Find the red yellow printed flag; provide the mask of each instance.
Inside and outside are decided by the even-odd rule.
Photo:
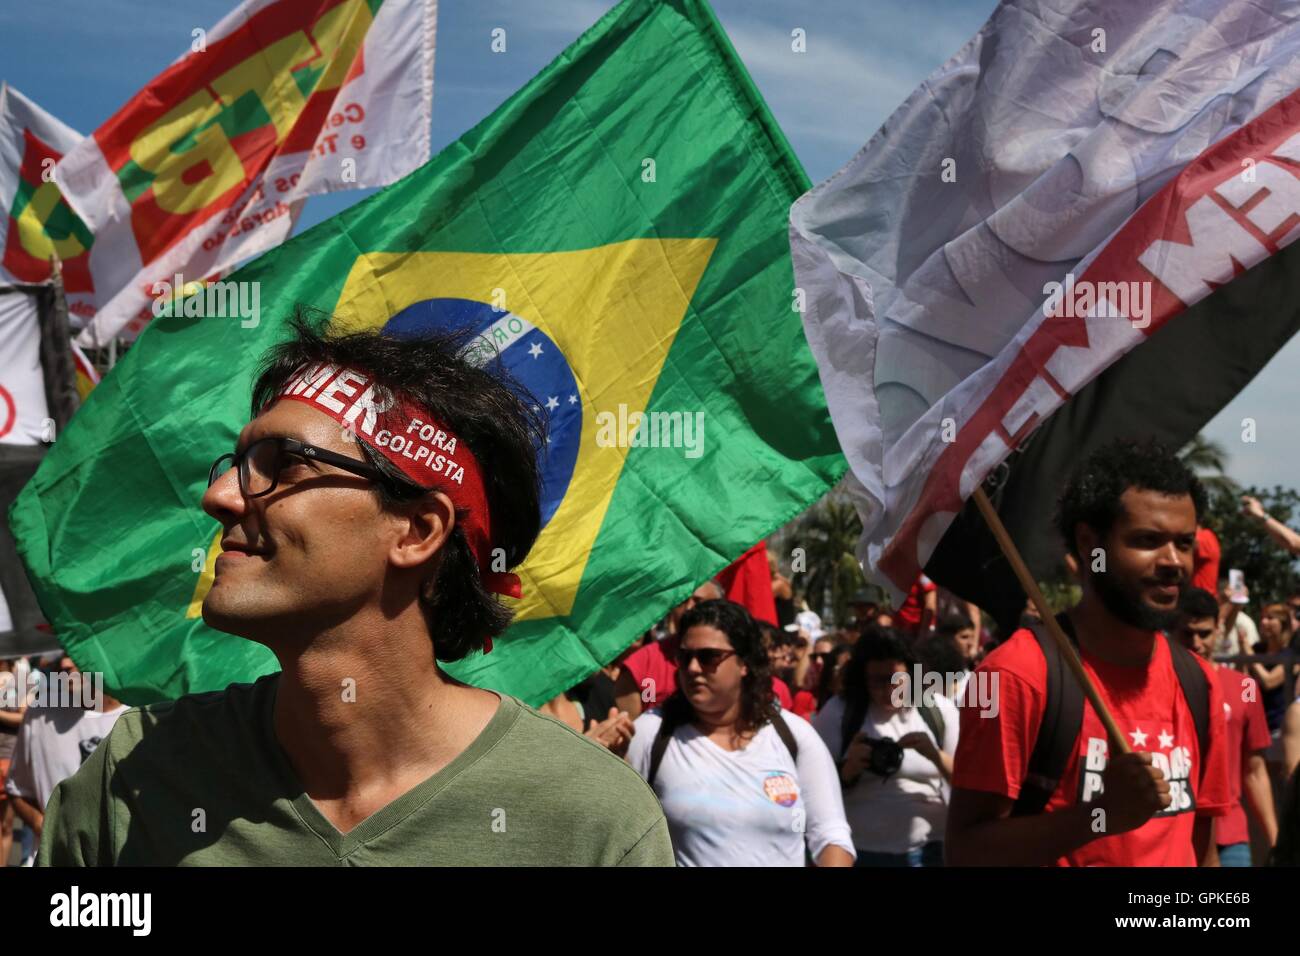
[[[92,234],[83,222],[72,212],[53,179],[57,161],[84,138],[16,90],[0,82],[0,284],[26,285],[43,283],[51,277],[51,257],[60,258],[69,314],[78,326],[95,314],[91,261]]]
[[[80,399],[83,403],[100,380],[100,376],[94,365],[81,349],[73,342],[71,346],[75,375],[75,387]]]
[[[429,159],[436,0],[246,0],[209,32],[196,31],[190,52],[176,61],[57,163],[56,178],[68,201],[94,233],[98,247],[93,265],[99,312],[78,340],[93,347],[120,333],[131,339],[152,316],[151,302],[170,291],[178,274],[186,282],[212,275],[287,239],[300,203],[311,194],[391,184]]]

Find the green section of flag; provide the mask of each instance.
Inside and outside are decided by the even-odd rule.
[[[631,240],[708,239],[717,241],[652,389],[648,410],[702,410],[707,419],[704,455],[694,459],[655,448],[630,448],[567,614],[517,623],[491,653],[451,667],[458,676],[540,703],[611,659],[699,583],[824,493],[845,469],[794,301],[787,232],[788,207],[810,184],[704,0],[626,0],[484,121],[409,177],[253,262],[230,279],[261,284],[261,322],[249,329],[235,319],[162,318],[152,324],[75,417],[11,510],[11,521],[43,609],[81,668],[104,671],[110,690],[134,704],[251,679],[276,667],[269,651],[183,616],[217,524],[199,508],[209,464],[232,445],[247,419],[252,370],[261,354],[284,335],[283,321],[299,302],[332,311],[359,255],[416,252],[539,254],[586,250]],[[636,342],[637,314],[602,317],[602,333]]]

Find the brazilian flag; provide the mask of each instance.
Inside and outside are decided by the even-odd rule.
[[[219,548],[220,526],[199,508],[212,459],[231,448],[247,418],[253,368],[299,304],[328,311],[339,324],[416,331],[448,322],[475,326],[545,409],[552,434],[544,455],[544,530],[520,572],[524,591],[516,622],[489,653],[451,666],[459,678],[540,704],[608,662],[700,583],[822,495],[846,470],[802,328],[787,239],[788,207],[811,185],[705,0],[625,0],[484,121],[410,176],[254,261],[230,279],[260,285],[260,320],[157,318],[74,418],[10,511],[12,526],[43,609],[78,666],[103,673],[110,692],[136,705],[256,678],[278,666],[265,647],[207,628],[199,615]]]

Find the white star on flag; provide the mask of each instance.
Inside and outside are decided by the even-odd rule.
[[[576,394],[571,394],[568,399],[570,404],[576,404],[577,400]]]
[[[541,344],[536,342],[529,348],[529,353],[534,359],[540,356],[542,349]]]
[[[548,396],[546,404],[548,411],[553,411],[559,407],[559,403],[555,396]]]
[[[1132,732],[1130,732],[1134,747],[1144,746],[1148,735],[1139,728]]]
[[[1163,749],[1168,749],[1172,747],[1174,740],[1173,734],[1163,730],[1159,735],[1160,747]]]

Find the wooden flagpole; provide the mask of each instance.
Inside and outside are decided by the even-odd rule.
[[[975,502],[1026,593],[1037,610],[1047,631],[1056,643],[1063,658],[1106,728],[1112,746],[1120,753],[1129,753],[1131,749],[1125,735],[1120,729],[1085,670],[1073,644],[1065,634],[1001,520],[982,487],[976,487],[973,496]]]

